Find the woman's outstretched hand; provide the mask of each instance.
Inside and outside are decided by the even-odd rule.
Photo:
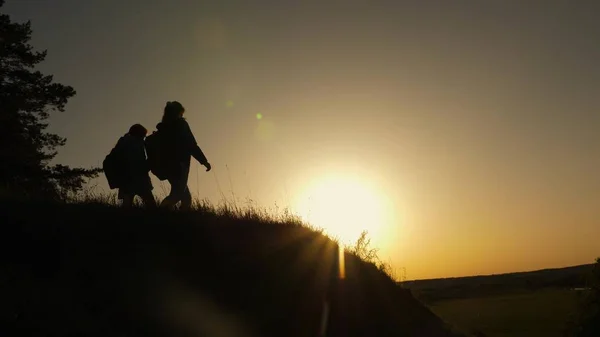
[[[211,169],[211,164],[207,162],[207,163],[204,164],[204,165],[206,168],[206,172],[210,171]]]

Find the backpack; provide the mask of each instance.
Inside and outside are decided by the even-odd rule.
[[[125,179],[124,174],[124,164],[123,157],[119,148],[118,143],[105,158],[103,162],[103,170],[108,182],[110,189],[120,188]]]
[[[150,170],[158,179],[162,181],[167,179],[170,170],[168,164],[171,160],[172,155],[170,152],[163,135],[160,131],[155,131],[145,138],[145,144],[147,160]]]

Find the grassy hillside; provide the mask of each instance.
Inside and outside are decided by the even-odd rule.
[[[327,336],[410,336],[437,337],[452,336],[440,319],[374,266],[345,253],[345,279],[339,279],[338,246],[320,234],[294,222],[280,223],[266,221],[252,214],[242,217],[203,210],[186,213],[135,210],[127,211],[99,204],[74,205],[42,203],[4,202],[0,205],[0,245],[1,249],[0,294],[0,319],[1,335],[24,336],[318,336],[325,320]]]
[[[588,281],[593,264],[572,267],[494,275],[410,281],[403,282],[403,286],[428,305],[438,315],[462,330],[479,336],[496,337],[558,337],[563,336],[568,324],[573,318],[582,300],[587,293]]]
[[[494,337],[563,337],[568,323],[576,312],[583,293],[565,289],[549,289],[518,293],[509,293],[502,295],[475,297],[440,301],[431,305],[431,309],[442,318],[469,333],[479,332],[481,336]]]

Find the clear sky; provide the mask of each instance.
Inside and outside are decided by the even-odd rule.
[[[178,100],[187,108],[186,117],[214,168],[207,174],[194,163],[189,186],[199,197],[219,201],[222,193],[242,199],[251,198],[266,206],[288,206],[343,237],[348,226],[368,229],[381,250],[381,257],[406,270],[408,279],[494,273],[590,263],[600,254],[600,7],[600,1],[451,0],[378,1],[354,0],[336,1],[48,0],[8,0],[3,9],[18,21],[32,19],[35,47],[50,50],[42,69],[79,92],[64,112],[51,117],[51,130],[69,138],[56,161],[77,166],[98,165],[129,126],[138,122],[153,130],[167,100]]]

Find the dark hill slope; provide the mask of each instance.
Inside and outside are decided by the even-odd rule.
[[[298,225],[263,222],[257,219],[237,219],[202,211],[185,213],[126,211],[103,205],[77,205],[5,202],[0,205],[0,243],[1,247],[0,284],[0,335],[19,336],[318,336],[324,316],[328,317],[327,336],[411,336],[434,337],[452,336],[437,317],[375,267],[345,254],[346,279],[338,279],[337,245],[320,234]]]

